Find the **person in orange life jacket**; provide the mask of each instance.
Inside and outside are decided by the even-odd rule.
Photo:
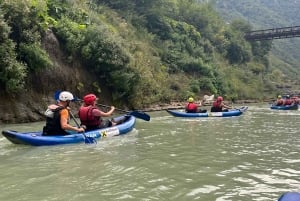
[[[281,95],[278,95],[275,105],[278,106],[280,106],[284,104],[284,102]]]
[[[202,106],[201,101],[198,106],[195,102],[194,104],[194,100],[191,96],[188,100],[188,104],[186,105],[185,109],[187,113],[203,113],[207,112],[207,110],[203,110],[197,108],[201,106]]]
[[[229,110],[227,109],[232,109],[232,107],[228,106],[223,103],[223,97],[219,96],[218,96],[216,100],[216,101],[213,102],[213,106],[211,108],[211,112],[224,112]],[[224,111],[223,108],[226,108]]]
[[[110,111],[106,112],[101,111],[97,106],[96,108],[96,103],[97,97],[93,94],[88,94],[83,98],[84,102],[83,104],[80,108],[78,114],[81,121],[81,125],[87,126],[86,127],[86,131],[92,130],[114,126],[116,125],[116,122],[107,119],[105,120],[101,118],[111,116],[115,109],[115,107],[111,105]]]
[[[284,103],[285,107],[287,105],[292,105],[294,103],[291,99],[289,95],[287,95],[285,99]]]
[[[49,105],[47,110],[45,112],[46,120],[46,124],[43,129],[43,135],[51,136],[56,135],[69,135],[68,130],[73,131],[80,132],[84,132],[84,128],[78,128],[73,126],[69,124],[70,115],[69,114],[69,106],[70,102],[74,99],[73,95],[69,92],[68,91],[64,91],[59,94],[59,99],[57,103],[58,104],[53,104]]]

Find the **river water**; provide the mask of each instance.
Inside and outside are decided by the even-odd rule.
[[[93,201],[106,200],[147,201],[158,200],[187,201],[191,200],[208,201],[276,201],[282,193],[289,191],[300,191],[300,139],[299,135],[300,123],[300,111],[274,111],[269,109],[268,105],[252,105],[241,117],[221,118],[207,118],[189,119],[173,117],[164,111],[147,113],[152,116],[150,123],[137,118],[135,130],[126,135],[100,140],[97,145],[84,144],[41,147],[35,147],[12,144],[1,135],[0,140],[0,201]],[[45,122],[0,125],[1,130],[10,129],[25,131],[40,130]]]

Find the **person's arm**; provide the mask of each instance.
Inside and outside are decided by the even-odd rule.
[[[202,101],[200,101],[198,105],[200,108],[202,105]]]
[[[230,106],[228,106],[223,103],[222,102],[222,107],[226,108],[227,109],[232,109],[232,107]]]
[[[113,107],[112,105],[111,108],[108,112],[104,112],[100,110],[96,109],[93,110],[93,114],[96,116],[106,117],[111,116],[115,109],[114,105]]]
[[[73,126],[69,124],[68,125],[68,120],[69,116],[68,111],[67,109],[62,109],[64,110],[61,110],[60,120],[61,128],[64,130],[72,130],[78,132],[84,132],[84,128],[80,128],[82,127],[78,128]]]

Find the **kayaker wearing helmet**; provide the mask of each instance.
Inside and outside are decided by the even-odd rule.
[[[109,127],[116,125],[116,123],[107,119],[105,120],[101,118],[111,116],[115,109],[113,105],[108,112],[104,112],[99,109],[96,105],[96,101],[97,99],[96,95],[92,94],[87,94],[83,99],[84,103],[83,104],[80,108],[78,114],[81,121],[81,125],[87,126],[86,127],[86,131]]]
[[[276,106],[280,106],[284,104],[284,102],[281,95],[278,95],[276,102],[275,106],[276,104]]]
[[[216,101],[213,102],[213,106],[211,108],[211,112],[216,112],[229,111],[227,110],[223,110],[223,108],[230,109],[232,109],[232,107],[228,106],[223,103],[223,98],[222,96],[218,96],[216,100]]]
[[[202,104],[201,101],[198,105],[193,101],[195,100],[191,97],[189,97],[188,100],[188,102],[185,108],[186,112],[189,113],[203,113],[207,112],[207,110],[203,110],[197,108],[203,105]]]
[[[54,135],[66,135],[70,134],[66,130],[70,130],[78,132],[84,132],[84,129],[75,127],[69,124],[70,115],[69,114],[69,106],[70,102],[74,99],[73,95],[69,92],[68,91],[64,91],[59,94],[59,99],[57,104],[52,104],[48,106],[48,108],[45,113],[46,117],[46,124],[43,129],[43,135],[53,136]]]

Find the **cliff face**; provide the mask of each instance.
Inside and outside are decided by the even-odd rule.
[[[54,94],[56,90],[67,90],[71,92],[76,96],[80,97],[87,93],[91,92],[95,93],[95,88],[92,83],[97,79],[92,72],[87,72],[80,62],[74,63],[68,63],[66,56],[60,48],[58,40],[52,32],[48,30],[42,42],[44,49],[48,52],[49,56],[53,63],[53,67],[48,69],[42,70],[38,72],[31,73],[27,80],[26,88],[14,97],[0,96],[0,124],[7,123],[18,123],[40,121],[46,120],[43,114],[48,104],[54,103]],[[110,102],[111,98],[108,92],[106,91],[105,86],[101,86],[101,103]],[[72,109],[76,115],[80,103],[72,103]],[[106,96],[106,100],[102,98]]]

